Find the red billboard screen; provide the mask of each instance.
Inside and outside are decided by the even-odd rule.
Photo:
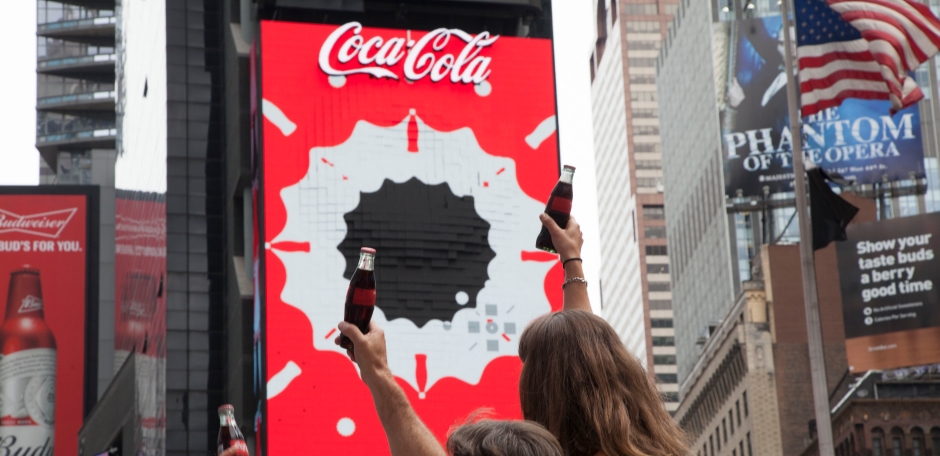
[[[362,246],[376,248],[377,297],[373,319],[386,331],[390,368],[423,420],[442,441],[448,429],[478,408],[488,407],[504,418],[520,418],[518,338],[528,321],[561,306],[562,271],[554,256],[534,249],[538,219],[559,172],[551,40],[471,34],[451,28],[426,31],[365,28],[356,23],[325,25],[261,22],[262,185],[261,196],[263,331],[268,454],[285,454],[312,447],[316,452],[373,455],[389,451],[370,395],[345,351],[334,345],[335,327],[342,320],[345,292]]]
[[[10,454],[64,455],[77,453],[77,435],[83,419],[86,384],[86,321],[90,280],[89,255],[93,255],[97,242],[89,232],[89,214],[93,212],[89,195],[82,194],[10,194],[8,188],[0,194],[0,296],[5,297],[3,322],[0,327],[0,444]]]

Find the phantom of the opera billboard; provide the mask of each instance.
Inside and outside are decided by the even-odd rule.
[[[78,455],[78,433],[86,413],[96,399],[97,353],[97,316],[98,186],[4,187],[0,186],[0,297],[4,298],[4,310],[0,333],[0,446],[4,454],[57,455]]]
[[[294,454],[298,448],[314,448],[321,454],[387,454],[388,446],[370,394],[345,351],[334,344],[337,324],[343,320],[346,290],[363,246],[374,247],[377,296],[372,319],[386,331],[390,369],[422,419],[442,442],[449,428],[484,406],[503,418],[522,418],[517,389],[521,363],[516,353],[520,334],[530,320],[561,307],[562,270],[557,258],[533,246],[540,227],[538,217],[559,174],[552,50],[551,40],[472,34],[454,28],[425,31],[366,28],[356,23],[329,26],[264,21],[261,26],[261,106],[263,125],[261,200],[264,373],[267,400],[265,418],[267,454]]]
[[[863,372],[873,369],[886,369],[940,363],[940,260],[935,254],[940,246],[940,213],[850,225],[847,229],[847,241],[836,243],[845,323],[846,349],[850,371]]]
[[[790,192],[793,187],[792,156],[792,136],[788,119],[782,21],[780,15],[713,24],[713,41],[715,60],[716,96],[719,101],[720,129],[723,154],[726,196],[763,196],[765,188],[771,193]],[[889,101],[849,99],[840,106],[803,118],[803,150],[807,159],[827,170],[862,184],[881,183],[885,175],[890,182],[925,176],[919,111],[916,105],[891,115]]]

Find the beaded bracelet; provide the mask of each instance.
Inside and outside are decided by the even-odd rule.
[[[568,279],[564,281],[562,285],[562,289],[564,290],[567,285],[574,282],[578,282],[583,283],[586,287],[589,283],[582,277],[574,277]]]

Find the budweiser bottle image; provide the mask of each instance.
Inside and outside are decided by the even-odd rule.
[[[243,435],[240,431],[236,423],[234,416],[234,405],[226,404],[218,408],[220,423],[220,429],[217,441],[218,453],[219,454],[232,447],[236,447],[236,454],[239,456],[249,456],[248,448]]]
[[[575,170],[575,166],[564,165],[561,175],[558,181],[552,191],[546,207],[545,211],[562,229],[566,228],[570,215],[572,205],[573,193],[572,181]],[[536,240],[536,247],[549,252],[556,253],[550,234],[547,229],[543,226]]]
[[[114,372],[119,370],[131,352],[136,351],[140,353],[151,354],[155,352],[155,342],[152,336],[153,330],[153,319],[157,309],[157,302],[158,284],[153,276],[139,271],[129,271],[125,276],[119,301],[119,309],[116,316]]]
[[[0,444],[10,454],[49,456],[53,454],[56,366],[56,345],[52,332],[45,322],[39,271],[26,266],[11,273],[5,317],[0,330],[0,346],[2,350],[0,361]]]
[[[368,328],[374,309],[376,298],[376,286],[374,274],[374,262],[376,251],[368,247],[362,247],[357,268],[350,281],[346,297],[344,321],[355,324],[363,334],[368,333]],[[347,336],[341,336],[340,346],[347,349],[353,349],[353,343]]]

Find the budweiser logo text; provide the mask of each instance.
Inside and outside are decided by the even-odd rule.
[[[21,215],[0,208],[0,234],[10,232],[19,232],[52,238],[57,238],[77,211],[77,207],[29,215]]]
[[[28,295],[22,299],[20,308],[18,309],[18,313],[23,313],[35,311],[42,309],[42,300],[36,296]]]
[[[500,37],[484,32],[474,36],[458,29],[441,28],[431,31],[416,41],[395,36],[386,40],[379,36],[372,37],[367,40],[361,36],[362,26],[357,22],[351,22],[341,26],[331,33],[321,47],[319,55],[319,65],[322,71],[331,76],[343,76],[357,74],[367,74],[377,78],[399,79],[397,74],[389,69],[403,61],[403,75],[409,80],[416,81],[428,76],[434,83],[449,78],[452,83],[482,83],[490,74],[489,64],[492,58],[479,55],[483,48],[490,46]],[[464,42],[463,49],[456,55],[442,52],[453,36]],[[334,56],[342,64],[347,64],[355,59],[362,67],[349,69],[336,69],[331,63]],[[341,44],[340,40],[352,32]]]

